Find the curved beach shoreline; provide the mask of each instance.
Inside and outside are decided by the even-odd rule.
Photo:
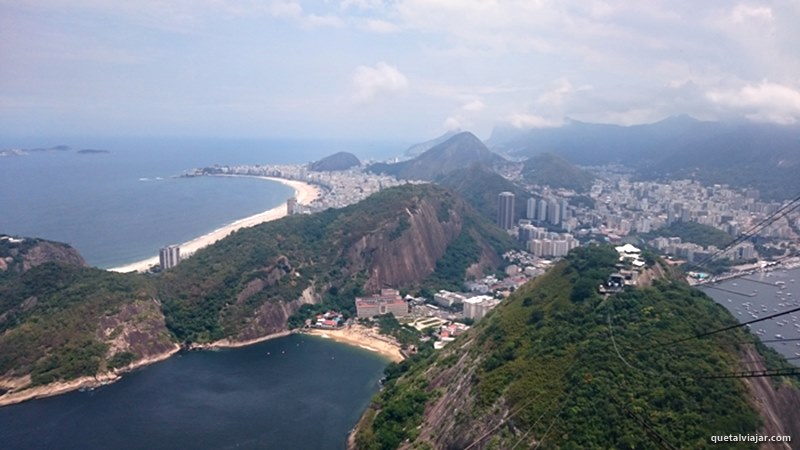
[[[180,244],[180,250],[183,257],[189,256],[198,250],[214,243],[234,231],[285,217],[287,212],[285,203],[266,211],[244,218],[235,221],[204,235]],[[278,182],[293,188],[299,204],[308,205],[321,195],[318,187],[304,182],[272,177],[250,176],[249,177]],[[150,258],[122,266],[111,268],[106,270],[123,273],[130,272],[146,272],[150,267],[159,263],[158,255]],[[226,175],[230,176],[245,176],[243,175]]]
[[[400,345],[391,338],[381,335],[372,329],[359,325],[353,325],[347,328],[337,329],[312,329],[304,330],[304,333],[324,338],[331,339],[337,342],[357,347],[377,353],[383,356],[393,362],[399,362],[406,358],[401,352]]]
[[[0,396],[0,407],[11,405],[31,400],[59,395],[84,388],[92,388],[112,383],[121,379],[124,374],[167,359],[180,351],[181,347],[177,343],[171,349],[163,353],[139,360],[126,367],[89,377],[84,377],[66,381],[61,381],[12,392]],[[304,330],[299,333],[315,336],[377,353],[392,362],[399,362],[406,358],[401,352],[400,345],[391,338],[381,335],[372,329],[358,325],[354,325],[348,328],[331,330],[313,329]],[[226,339],[207,344],[193,345],[189,350],[209,350],[238,348],[288,336],[298,332],[288,330],[245,341],[230,341]],[[26,376],[16,380],[7,379],[2,380],[7,387],[11,387],[15,382],[24,383],[30,382]]]

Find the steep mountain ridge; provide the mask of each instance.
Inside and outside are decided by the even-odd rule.
[[[543,276],[523,286],[474,327],[438,353],[428,352],[387,369],[387,380],[350,440],[350,448],[371,449],[416,448],[438,449],[553,448],[658,448],[651,438],[622,406],[644,419],[675,448],[714,448],[708,436],[758,432],[761,426],[752,389],[738,379],[704,380],[700,377],[734,372],[743,356],[742,348],[728,346],[730,340],[756,343],[756,338],[738,331],[677,346],[650,346],[737,323],[724,308],[679,281],[659,280],[651,287],[636,289],[604,299],[596,295],[596,287],[615,267],[617,256],[611,247],[585,247],[573,252]],[[770,404],[778,417],[793,417],[787,401]],[[796,398],[798,389],[784,382],[782,399]],[[792,431],[793,424],[773,423],[771,430]],[[753,443],[732,443],[728,448],[756,448]],[[788,368],[787,361],[765,359]]]
[[[416,157],[435,146],[444,142],[457,134],[461,132],[461,130],[456,130],[448,131],[441,135],[433,139],[413,145],[406,149],[404,153],[405,156]]]
[[[481,163],[493,168],[509,164],[506,160],[499,155],[492,152],[475,136],[469,132],[461,132],[451,137],[445,141],[431,148],[412,160],[391,164],[381,163],[370,165],[369,170],[376,173],[384,173],[395,176],[401,179],[406,179],[432,181],[455,170],[468,167],[476,163]]]
[[[528,199],[531,195],[525,190],[492,170],[484,164],[476,163],[467,168],[457,169],[437,179],[436,183],[451,189],[456,192],[476,210],[489,220],[496,221],[498,204],[498,195],[502,192],[510,192],[515,194],[515,213],[514,222],[525,216]]]
[[[208,342],[223,338],[244,339],[252,334],[242,335],[260,316],[253,314],[262,304],[306,298],[306,302],[317,303],[327,299],[340,309],[353,310],[352,296],[339,298],[339,293],[375,292],[383,287],[408,287],[420,283],[436,270],[437,261],[444,256],[450,244],[464,232],[478,237],[477,245],[496,254],[508,239],[496,231],[450,191],[433,185],[407,185],[382,191],[355,205],[308,216],[295,216],[236,232],[220,243],[203,250],[163,276],[160,291],[170,327],[181,340]],[[278,321],[273,326],[285,325],[285,321]]]

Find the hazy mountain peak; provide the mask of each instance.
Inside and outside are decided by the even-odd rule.
[[[463,131],[452,136],[443,142],[434,146],[414,159],[394,164],[377,164],[370,166],[370,171],[386,173],[400,178],[432,181],[443,175],[458,169],[464,168],[476,163],[481,163],[494,167],[508,163],[505,159],[489,150],[484,143],[471,132]]]
[[[462,131],[459,129],[448,131],[441,135],[433,139],[420,143],[411,146],[403,153],[407,156],[417,156],[423,153],[433,147],[449,139]]]

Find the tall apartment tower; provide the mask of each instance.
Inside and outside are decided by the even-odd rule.
[[[507,192],[503,192],[498,195],[498,206],[497,225],[502,228],[507,230],[513,228],[514,222],[514,194]]]
[[[528,219],[532,220],[536,218],[536,210],[537,202],[536,198],[532,197],[527,200],[526,217]]]
[[[541,223],[545,222],[547,218],[547,209],[548,203],[546,199],[543,198],[538,201],[537,211],[537,215],[536,220]]]
[[[555,225],[559,225],[561,221],[561,208],[559,203],[554,199],[550,199],[548,203],[547,210],[547,219],[550,224]]]
[[[161,248],[159,252],[159,259],[161,270],[166,270],[175,266],[180,262],[180,247],[176,245],[172,245],[165,247]]]

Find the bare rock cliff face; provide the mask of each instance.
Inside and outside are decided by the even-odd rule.
[[[57,262],[72,265],[85,267],[87,264],[78,251],[65,244],[36,239],[18,239],[0,235],[0,271],[8,271],[19,274],[23,273],[39,265],[50,262]]]
[[[300,298],[287,302],[267,302],[261,305],[246,327],[233,340],[243,342],[258,339],[270,335],[288,331],[287,322],[289,317],[299,310],[303,304],[311,304],[315,303],[319,300],[310,286]]]
[[[773,444],[765,443],[759,448],[770,449],[800,449],[800,444],[795,437],[800,435],[800,395],[800,390],[785,382],[776,388],[772,379],[764,377],[756,377],[743,379],[748,391],[751,401],[758,411],[762,420],[762,427],[759,431],[760,434],[773,436],[784,435],[792,436],[795,440],[790,443]],[[742,360],[747,361],[757,361],[762,359],[758,352],[752,346],[748,346],[742,354]],[[752,366],[751,370],[767,370],[761,361]]]
[[[390,231],[366,235],[349,250],[348,260],[356,262],[355,266],[365,266],[369,277],[364,287],[365,291],[372,292],[388,286],[401,286],[420,281],[434,271],[437,260],[443,256],[448,246],[460,233],[462,226],[462,219],[460,215],[451,213],[448,221],[440,222],[437,215],[436,205],[424,200],[415,211],[408,211],[408,228],[398,237],[392,240],[388,235]]]
[[[159,304],[154,298],[150,300],[138,300],[122,306],[116,314],[103,317],[99,320],[97,336],[100,340],[108,345],[107,359],[112,358],[116,353],[130,352],[137,356],[135,360],[145,360],[157,357],[173,350],[175,346],[165,324],[165,319]]]
[[[23,272],[31,268],[47,262],[59,262],[71,265],[82,266],[87,266],[86,262],[76,250],[66,245],[62,244],[45,241],[40,241],[25,254],[23,256]]]

